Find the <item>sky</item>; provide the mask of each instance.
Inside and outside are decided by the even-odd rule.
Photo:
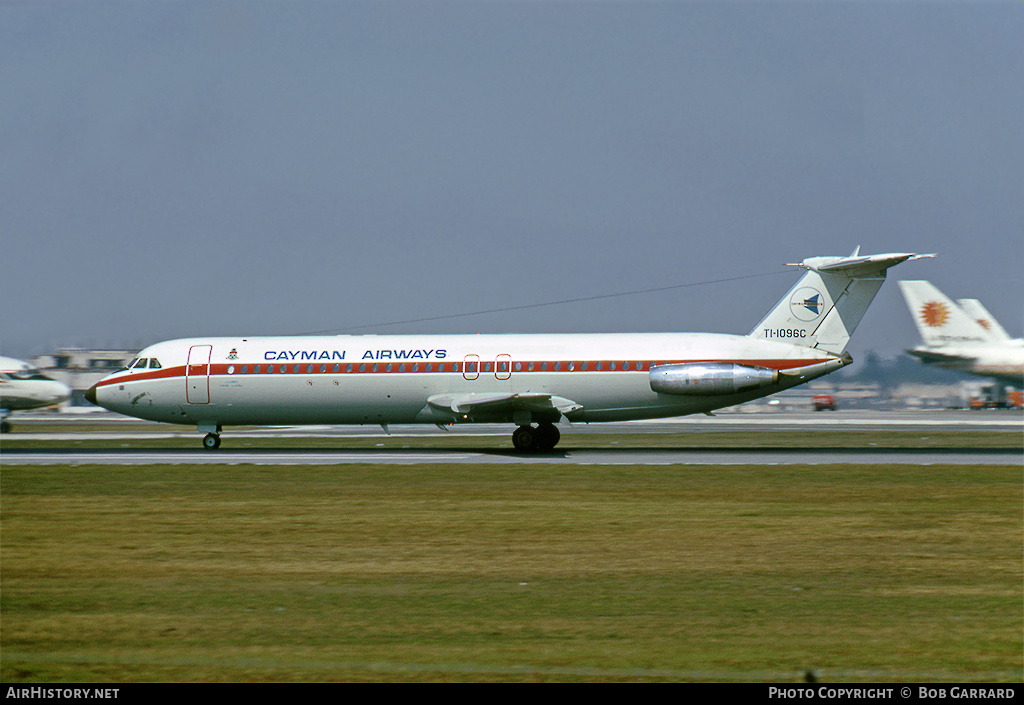
[[[0,275],[3,286],[0,352],[23,358],[68,346],[136,349],[170,338],[226,335],[707,331],[746,334],[798,278],[785,264],[813,256],[885,252],[940,253],[893,269],[848,347],[856,360],[869,350],[890,358],[919,342],[895,280],[929,279],[953,298],[979,298],[1014,337],[1024,328],[1024,89],[1024,2],[562,2],[493,0],[408,2],[95,0],[0,3]]]

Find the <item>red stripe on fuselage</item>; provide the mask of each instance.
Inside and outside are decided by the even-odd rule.
[[[372,362],[332,363],[240,363],[238,362],[209,364],[209,376],[323,375],[438,374],[463,374],[465,361],[417,362],[413,363],[376,361]],[[709,359],[673,360],[522,360],[510,361],[504,358],[500,362],[508,365],[508,369],[496,370],[503,375],[605,373],[610,372],[649,373],[651,367],[676,364],[707,363],[737,364],[779,370],[791,369],[827,362],[828,359],[793,360],[767,359],[752,360],[740,359],[713,360]],[[117,384],[186,377],[186,365],[179,365],[103,379],[96,384],[97,388]],[[476,361],[476,371],[484,380],[495,373],[496,361]],[[187,376],[205,376],[205,371]],[[637,362],[641,363],[641,369],[637,369]],[[483,369],[484,365],[490,365],[490,369]],[[623,368],[624,363],[628,365],[628,369]]]

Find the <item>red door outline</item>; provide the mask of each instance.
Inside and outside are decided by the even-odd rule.
[[[190,347],[185,371],[186,396],[187,402],[191,404],[206,404],[210,403],[209,388],[210,360],[212,355],[212,345],[196,345]]]
[[[495,377],[499,380],[506,380],[510,379],[512,372],[512,358],[510,354],[498,354],[495,363]]]
[[[480,359],[479,355],[473,354],[469,354],[464,357],[463,371],[463,375],[466,380],[475,380],[479,377],[480,371]]]

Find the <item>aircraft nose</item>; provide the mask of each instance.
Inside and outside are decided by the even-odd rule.
[[[61,403],[70,399],[72,395],[72,389],[63,383],[58,383],[59,385],[56,390],[55,397],[56,402]]]
[[[97,405],[96,394],[97,385],[94,384],[86,391],[84,395],[87,401],[94,405]]]

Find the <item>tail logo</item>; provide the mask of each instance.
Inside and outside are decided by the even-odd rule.
[[[820,316],[824,307],[824,299],[820,292],[810,287],[802,287],[794,292],[790,300],[791,311],[795,317],[802,321],[812,321]]]
[[[921,317],[925,324],[931,327],[941,327],[947,323],[950,317],[950,313],[946,305],[941,302],[930,301],[926,303],[921,307],[920,312]]]

